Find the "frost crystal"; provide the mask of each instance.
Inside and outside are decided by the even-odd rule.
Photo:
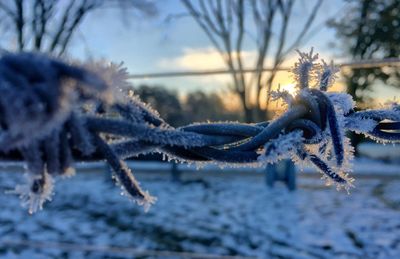
[[[335,107],[336,111],[342,114],[343,115],[347,114],[354,109],[355,105],[355,103],[351,95],[344,93],[339,93],[334,92],[330,93],[327,93],[327,95]]]
[[[27,183],[23,185],[17,185],[14,191],[9,191],[9,193],[17,194],[20,197],[22,206],[28,208],[28,212],[31,214],[43,209],[43,204],[47,201],[51,201],[53,193],[54,183],[54,179],[47,173],[42,174],[44,175],[36,176],[29,173],[26,175]]]
[[[53,178],[69,176],[74,170],[74,159],[104,159],[113,170],[113,176],[121,187],[124,194],[147,210],[156,199],[143,190],[124,160],[140,154],[159,152],[168,160],[195,164],[201,166],[211,162],[220,166],[264,166],[268,163],[273,163],[285,158],[290,158],[298,165],[309,164],[314,166],[328,183],[347,190],[352,187],[354,179],[350,177],[353,148],[345,135],[347,130],[358,132],[381,142],[400,143],[400,105],[391,103],[388,107],[378,110],[354,111],[355,104],[350,95],[342,93],[326,93],[327,89],[334,83],[338,69],[331,63],[318,63],[318,56],[312,50],[308,53],[299,52],[300,58],[292,70],[298,90],[294,97],[286,91],[273,92],[273,99],[282,99],[287,103],[286,111],[272,121],[253,124],[246,124],[234,122],[197,123],[177,128],[172,127],[161,118],[158,113],[139,100],[130,89],[129,74],[122,64],[94,62],[79,67],[33,53],[7,54],[0,58],[0,152],[18,151],[27,164],[28,180],[27,185],[18,185],[13,192],[19,195],[31,214],[41,209],[45,201],[50,199],[53,192]]]
[[[302,132],[298,131],[294,131],[287,134],[280,135],[277,139],[272,140],[265,144],[264,149],[258,159],[261,162],[271,163],[275,163],[283,159],[290,158],[296,154],[298,147],[302,145],[303,140],[302,136]]]
[[[322,66],[321,64],[322,69],[321,69],[317,72],[317,76],[319,83],[320,81],[319,88],[320,90],[325,91],[329,89],[333,84],[337,78],[337,77],[336,73],[339,72],[339,68],[335,66],[334,67],[333,61],[328,65],[323,59],[322,61]]]
[[[298,61],[295,65],[292,70],[293,75],[299,89],[304,89],[309,87],[309,83],[317,77],[317,74],[315,70],[315,63],[314,63],[318,58],[318,54],[314,54],[312,48],[311,51],[308,53],[297,51],[300,57]]]

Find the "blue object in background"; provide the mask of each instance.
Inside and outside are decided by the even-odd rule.
[[[266,182],[268,187],[273,188],[274,185],[276,181],[281,181],[285,183],[287,187],[290,191],[294,191],[296,188],[296,175],[294,163],[290,160],[283,160],[283,161],[273,164],[268,164],[266,168]]]
[[[176,162],[172,162],[171,173],[171,178],[172,182],[176,183],[180,183],[182,182],[181,177],[181,172],[178,168],[178,164]]]

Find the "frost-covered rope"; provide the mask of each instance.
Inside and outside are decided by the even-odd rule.
[[[126,194],[139,204],[149,207],[156,199],[142,189],[124,160],[142,154],[156,152],[165,154],[167,158],[182,162],[211,163],[226,165],[262,166],[288,158],[301,165],[305,163],[314,165],[328,181],[348,190],[352,185],[353,180],[349,175],[353,149],[345,135],[346,130],[361,133],[378,141],[391,143],[400,142],[400,106],[394,103],[381,110],[355,111],[353,99],[348,94],[325,92],[333,84],[338,70],[333,64],[318,63],[318,56],[311,53],[300,53],[300,58],[292,70],[299,91],[294,97],[285,91],[273,92],[273,98],[285,100],[287,107],[286,111],[274,120],[255,124],[246,124],[233,122],[197,123],[178,128],[171,127],[159,115],[130,92],[124,91],[129,85],[127,81],[129,74],[117,64],[106,66],[96,63],[88,64],[84,67],[65,63],[39,54],[25,53],[3,55],[0,60],[0,150],[5,157],[10,152],[18,152],[27,163],[27,184],[17,186],[13,192],[19,194],[31,214],[42,207],[43,203],[52,197],[54,176],[66,176],[74,172],[74,158],[87,159],[97,158],[105,159],[114,171],[113,175]]]

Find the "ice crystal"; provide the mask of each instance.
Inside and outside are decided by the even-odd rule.
[[[330,92],[332,93],[327,93],[327,95],[333,104],[335,108],[336,111],[343,115],[345,115],[347,114],[354,109],[355,105],[355,103],[351,95],[344,93]]]
[[[25,175],[27,179],[27,183],[22,185],[17,185],[15,190],[8,192],[11,193],[16,194],[20,196],[22,206],[28,208],[28,212],[31,214],[43,209],[43,204],[47,201],[51,201],[53,193],[54,185],[54,181],[52,177],[46,172],[42,175],[35,175],[28,173]]]
[[[298,53],[300,57],[298,61],[299,62],[296,62],[292,70],[296,84],[299,89],[304,89],[309,87],[309,83],[317,77],[317,74],[315,70],[315,62],[318,58],[318,54],[314,54],[312,48],[309,53],[301,52],[297,50]]]
[[[131,186],[129,185],[135,185],[137,186],[133,188],[136,188],[140,190],[140,184],[133,176],[130,170],[124,162],[123,166],[125,171],[130,172],[126,174],[128,179],[121,178],[121,177],[116,174],[113,175],[113,177],[117,182],[117,183],[121,188],[122,192],[121,194],[126,196],[138,205],[143,206],[144,211],[147,212],[150,208],[157,200],[157,198],[150,195],[148,191],[143,191],[138,195],[134,195],[130,190]]]
[[[281,99],[289,106],[291,106],[294,100],[293,96],[287,91],[285,90],[279,90],[279,89],[276,91],[272,91],[271,94],[271,100],[274,101]]]
[[[323,91],[325,91],[329,89],[333,84],[337,78],[337,77],[336,73],[339,72],[339,68],[334,65],[332,60],[328,65],[323,59],[322,62],[321,68],[317,73],[317,78],[319,82],[319,89]]]
[[[364,133],[372,131],[378,124],[375,120],[366,118],[360,118],[354,117],[356,118],[345,118],[345,125],[346,129],[353,131],[357,133]]]
[[[301,146],[303,141],[302,132],[298,131],[294,131],[287,134],[280,135],[278,138],[272,140],[265,144],[264,148],[261,154],[258,159],[261,162],[271,163],[275,163],[282,159],[291,158],[296,152],[299,146]]]
[[[344,133],[349,130],[358,132],[381,142],[400,143],[400,105],[392,103],[383,109],[374,110],[354,111],[355,104],[351,96],[343,93],[326,93],[327,89],[333,84],[338,70],[332,63],[318,62],[318,55],[311,51],[307,53],[299,52],[300,58],[292,70],[298,90],[294,97],[286,91],[273,92],[272,99],[283,99],[287,106],[280,116],[271,121],[254,124],[231,122],[196,123],[178,128],[169,125],[148,105],[140,101],[130,89],[129,74],[122,64],[98,62],[77,66],[32,53],[6,54],[0,59],[0,152],[14,150],[20,153],[27,164],[28,180],[27,185],[18,185],[15,191],[32,213],[42,208],[43,203],[51,198],[53,187],[53,177],[70,175],[74,170],[74,159],[90,158],[104,159],[113,170],[113,176],[121,187],[124,194],[147,210],[156,199],[143,190],[124,160],[137,155],[155,152],[162,153],[167,161],[190,163],[202,166],[212,162],[220,167],[261,166],[289,157],[298,165],[313,165],[328,183],[347,190],[352,187],[354,179],[350,177],[353,148]]]

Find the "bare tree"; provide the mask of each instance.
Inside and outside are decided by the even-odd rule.
[[[219,0],[215,1],[197,0],[181,0],[184,5],[221,55],[232,76],[233,82],[232,89],[240,98],[246,121],[263,120],[266,116],[266,109],[262,102],[269,104],[269,95],[272,85],[277,73],[277,69],[287,57],[288,53],[301,43],[307,34],[323,1],[321,0],[313,1],[313,5],[309,14],[302,13],[304,17],[304,24],[300,25],[296,35],[290,35],[292,40],[288,41],[288,28],[292,21],[294,0],[254,0],[250,1],[238,0]],[[245,28],[249,22],[253,23],[256,30],[254,37],[257,51],[257,55],[254,67],[257,71],[250,78],[245,76],[243,69],[243,43],[248,33]],[[272,71],[268,73],[263,72],[267,57],[272,57]],[[267,93],[267,100],[262,100],[261,94],[264,89]]]
[[[24,50],[31,50],[45,52],[60,56],[64,54],[68,47],[74,34],[88,14],[97,9],[119,7],[123,10],[129,8],[151,16],[157,12],[155,6],[151,1],[137,0],[67,0],[63,1],[53,0],[2,0],[0,3],[0,16],[1,20],[0,24],[3,34],[7,32],[12,38],[16,40],[16,49],[21,51]]]

